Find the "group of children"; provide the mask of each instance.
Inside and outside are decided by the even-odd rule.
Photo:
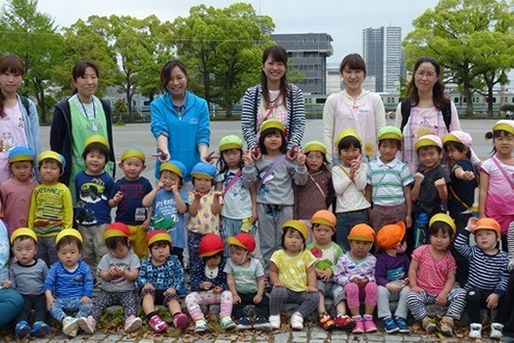
[[[137,329],[143,324],[136,311],[139,303],[152,330],[162,332],[169,326],[156,312],[156,304],[169,308],[175,328],[184,329],[189,322],[178,301],[183,296],[197,333],[207,330],[207,322],[199,305],[220,304],[220,322],[222,329],[280,328],[283,303],[294,302],[300,306],[290,319],[292,329],[303,329],[304,318],[317,309],[321,326],[327,330],[339,328],[358,333],[377,331],[373,317],[376,306],[386,332],[408,333],[407,317],[409,310],[427,332],[434,332],[438,326],[425,310],[428,303],[449,307],[438,325],[441,332],[451,337],[455,321],[466,311],[470,321],[470,337],[481,338],[480,307],[501,308],[501,300],[510,289],[508,267],[514,259],[506,254],[507,242],[514,244],[514,223],[507,238],[508,225],[514,221],[513,202],[503,204],[506,194],[512,198],[514,167],[514,121],[501,120],[492,127],[493,156],[478,168],[471,163],[471,135],[455,130],[441,138],[430,134],[419,137],[414,145],[422,166],[415,176],[396,156],[403,142],[400,129],[386,125],[377,133],[379,157],[370,161],[362,154],[361,137],[354,129],[341,130],[336,141],[341,163],[329,169],[325,146],[317,141],[308,142],[303,149],[286,150],[285,127],[279,120],[264,120],[259,131],[259,149],[243,150],[242,138],[232,135],[221,138],[218,167],[200,161],[191,172],[194,190],[188,194],[183,190],[186,167],[174,160],[160,164],[160,180],[154,188],[140,173],[145,169],[145,154],[134,148],[124,152],[119,165],[125,176],[116,182],[103,170],[109,157],[109,144],[102,136],[92,136],[86,141],[83,154],[86,168],[76,176],[76,205],[74,211],[70,190],[58,181],[64,169],[64,157],[49,150],[38,156],[39,186],[30,174],[36,159],[27,148],[14,148],[8,158],[13,177],[0,186],[3,207],[6,224],[17,229],[9,236],[15,260],[2,286],[16,288],[24,297],[26,306],[16,321],[16,337],[41,337],[49,333],[45,309],[62,324],[65,335],[75,336],[79,329],[91,334],[106,307],[119,303],[124,308],[126,333]],[[492,320],[490,337],[499,338],[509,314],[505,309]],[[325,307],[325,298],[333,298],[337,314],[332,318]],[[475,188],[480,185],[479,219],[474,217]],[[189,256],[190,293],[185,285],[185,255]],[[252,322],[243,307],[255,304],[257,316]],[[111,223],[110,210],[116,206],[116,222]],[[92,297],[95,283],[99,284],[100,292]],[[398,302],[393,316],[389,302]],[[37,314],[29,326],[30,309]],[[468,243],[472,232],[477,245]],[[265,292],[267,285],[271,289],[269,300]]]

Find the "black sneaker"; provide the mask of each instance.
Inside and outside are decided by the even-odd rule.
[[[237,327],[236,325],[236,330],[243,330],[252,329],[252,325],[248,317],[242,317],[238,322]]]
[[[258,330],[262,330],[267,331],[272,329],[272,327],[268,320],[268,318],[264,317],[257,317],[257,318],[254,325],[253,326],[254,329]]]

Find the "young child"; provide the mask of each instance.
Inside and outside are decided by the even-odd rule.
[[[230,249],[226,239],[241,232],[249,232],[254,233],[254,222],[257,218],[256,194],[254,185],[248,187],[243,183],[242,176],[242,169],[243,165],[242,154],[243,142],[240,137],[233,135],[229,135],[222,138],[219,143],[220,157],[218,161],[218,173],[216,179],[216,191],[223,191],[223,206],[221,210],[221,227],[220,234],[225,243],[225,258],[229,258]]]
[[[129,237],[131,233],[128,226],[118,221],[107,226],[103,236],[106,245],[110,252],[102,257],[99,263],[97,272],[103,281],[100,286],[101,290],[94,298],[91,314],[87,319],[94,331],[94,329],[103,312],[107,307],[115,305],[121,305],[124,310],[124,315],[125,321],[124,328],[124,332],[127,333],[137,330],[142,324],[141,318],[137,317],[138,295],[135,288],[135,281],[138,275],[140,264],[138,257],[130,249]]]
[[[410,261],[405,253],[406,249],[406,231],[405,224],[400,221],[399,223],[387,225],[381,228],[377,235],[377,244],[384,252],[377,257],[375,269],[375,276],[378,287],[378,318],[382,319],[384,330],[387,334],[396,332],[405,333],[409,333],[410,329],[406,322],[407,316],[407,296],[410,289],[408,285],[408,274]],[[397,301],[397,307],[393,318],[390,307],[390,301]]]
[[[317,210],[328,209],[332,203],[334,198],[334,191],[332,181],[332,175],[326,166],[327,162],[326,157],[327,150],[324,144],[318,141],[310,141],[304,145],[303,152],[306,157],[306,164],[308,172],[308,178],[305,185],[293,185],[294,193],[294,213],[293,218],[309,221]]]
[[[269,263],[272,253],[280,247],[282,224],[293,217],[294,197],[292,184],[303,185],[307,182],[308,174],[305,164],[306,158],[301,149],[296,156],[296,161],[290,160],[286,155],[287,142],[284,135],[285,127],[282,122],[272,119],[268,119],[260,126],[259,148],[262,155],[254,156],[251,151],[245,151],[243,158],[245,164],[242,175],[245,186],[250,187],[255,181],[257,190],[258,228],[260,249],[266,274],[269,270]]]
[[[225,264],[224,271],[227,275],[227,284],[233,298],[233,307],[232,314],[237,322],[236,330],[252,329],[252,323],[244,312],[245,305],[255,305],[257,312],[257,317],[253,326],[256,329],[266,330],[271,327],[268,321],[269,313],[269,299],[264,293],[264,271],[261,262],[252,256],[254,250],[256,245],[254,237],[251,234],[242,232],[234,236],[228,237],[228,243],[230,246],[231,255],[229,260]]]
[[[456,228],[454,222],[447,214],[438,213],[431,218],[429,224],[430,244],[423,245],[415,250],[412,255],[412,259],[409,269],[409,285],[411,289],[407,297],[407,304],[408,308],[416,320],[421,320],[423,329],[428,333],[433,333],[437,327],[433,319],[428,316],[425,306],[427,304],[435,304],[441,306],[448,305],[448,310],[439,323],[441,332],[450,337],[453,333],[454,319],[459,320],[464,309],[466,296],[464,288],[454,288],[456,268],[455,260],[448,249],[455,234]]]
[[[4,181],[0,186],[0,195],[3,206],[2,210],[4,214],[4,220],[8,227],[9,231],[9,236],[16,228],[28,226],[28,218],[30,201],[33,191],[38,184],[33,176],[34,162],[34,156],[31,150],[25,147],[18,146],[12,149],[9,153],[8,162],[12,177],[8,180]]]
[[[400,221],[404,221],[409,229],[412,225],[412,204],[410,190],[414,180],[406,163],[399,161],[396,156],[401,147],[402,141],[402,134],[399,128],[391,126],[384,126],[379,131],[377,136],[378,142],[379,157],[369,162],[367,176],[366,199],[373,204],[369,214],[371,224],[376,233],[381,228],[388,224],[392,224]]]
[[[348,307],[355,323],[351,333],[375,332],[377,328],[373,320],[373,315],[377,302],[377,286],[374,275],[375,271],[376,258],[372,255],[369,252],[375,239],[375,233],[373,229],[366,224],[357,224],[352,228],[348,237],[350,248],[349,252],[343,255],[339,261],[335,269],[335,279],[338,284],[336,291],[338,295],[334,302],[337,306],[338,313],[341,306],[341,303],[345,295]],[[365,303],[365,313],[362,317],[360,314],[360,302],[362,299]]]
[[[370,204],[366,199],[363,193],[365,189],[366,185],[367,164],[362,163],[361,142],[361,138],[358,132],[352,129],[345,129],[339,133],[336,141],[339,153],[339,157],[342,163],[333,167],[332,172],[333,185],[337,199],[336,208],[337,221],[336,238],[336,242],[341,246],[344,251],[350,251],[349,243],[347,238],[351,228],[355,225],[368,222],[368,211]]]
[[[80,171],[75,178],[77,204],[76,215],[77,228],[84,238],[82,253],[84,261],[86,261],[92,270],[95,271],[98,263],[103,256],[109,252],[103,240],[103,233],[107,225],[111,223],[111,209],[108,202],[114,186],[114,179],[104,169],[110,157],[109,143],[105,137],[98,135],[93,135],[86,140],[84,150],[82,154],[85,164],[85,171]]]
[[[480,168],[479,205],[479,216],[494,218],[499,222],[502,230],[502,249],[506,249],[507,245],[506,236],[508,226],[514,219],[514,157],[511,155],[514,147],[514,120],[500,120],[492,127],[492,133],[489,132],[485,138],[493,138],[493,151],[494,155],[483,163]]]
[[[458,234],[465,228],[469,219],[473,214],[473,206],[475,199],[475,188],[477,187],[478,171],[470,160],[472,139],[469,134],[459,130],[455,130],[443,136],[443,146],[445,151],[448,156],[450,164],[450,178],[451,182],[448,186],[449,190],[448,199],[448,208],[450,216],[454,219]],[[465,285],[468,276],[469,262],[452,246],[451,251],[456,261],[457,267],[456,279],[461,285]]]
[[[49,267],[58,261],[56,246],[56,237],[62,229],[71,229],[73,221],[73,209],[71,193],[67,186],[59,182],[59,177],[63,174],[65,165],[65,160],[63,156],[53,151],[44,151],[38,157],[38,168],[41,178],[41,184],[36,187],[32,194],[29,211],[28,228],[34,230],[38,238],[37,257],[43,259]]]
[[[147,243],[150,252],[150,256],[141,262],[141,266],[137,280],[137,285],[142,290],[141,294],[143,310],[149,323],[151,329],[157,332],[161,332],[168,328],[168,324],[159,317],[155,306],[159,304],[164,305],[171,313],[173,320],[173,325],[179,329],[184,329],[187,325],[188,321],[187,317],[181,310],[181,306],[179,302],[179,295],[185,294],[184,277],[184,270],[176,255],[171,255],[172,247],[172,238],[166,231],[157,229],[150,233],[147,237]]]
[[[426,226],[428,223],[428,218],[431,218],[434,214],[445,211],[448,193],[446,184],[450,181],[448,171],[441,166],[440,162],[442,155],[441,153],[443,148],[441,139],[437,136],[429,134],[422,136],[416,141],[414,146],[420,160],[420,169],[414,176],[415,181],[411,191],[411,197],[413,202],[415,202],[416,220],[416,224],[413,229],[413,247],[414,249],[424,244],[428,243],[428,236],[426,232]]]
[[[333,278],[335,266],[343,253],[339,245],[332,241],[332,237],[335,233],[336,219],[335,215],[331,212],[327,210],[319,210],[314,214],[310,220],[315,241],[306,248],[313,254],[316,259],[314,266],[314,270],[317,278],[317,287],[320,300],[318,306],[319,322],[321,327],[326,330],[330,330],[337,326],[339,328],[347,328],[349,323],[353,321],[347,316],[345,312],[339,313],[334,321],[326,311],[325,302],[325,296],[334,298],[333,292],[336,285]]]
[[[162,229],[169,233],[172,238],[173,246],[171,254],[177,256],[183,266],[183,252],[185,245],[184,213],[187,211],[189,202],[187,195],[182,189],[183,183],[183,178],[186,173],[186,168],[180,161],[171,160],[160,165],[160,176],[158,184],[143,198],[142,203],[144,207],[152,207],[153,211],[151,226],[150,231],[157,229]]]
[[[146,233],[150,220],[146,207],[142,203],[142,199],[153,190],[149,180],[140,175],[146,169],[145,162],[145,156],[139,149],[128,149],[122,154],[121,161],[117,164],[123,172],[125,176],[114,183],[112,194],[109,203],[109,207],[117,207],[115,221],[123,223],[127,225],[130,231],[129,241],[135,254],[140,258],[145,258],[148,254],[148,249],[146,243]]]
[[[190,219],[186,225],[188,230],[187,237],[188,241],[189,263],[190,268],[201,262],[199,254],[199,244],[205,234],[219,234],[219,214],[222,207],[221,198],[223,191],[215,191],[213,187],[216,174],[216,167],[208,163],[200,162],[193,167],[191,173],[194,191],[189,193],[189,209]]]
[[[16,262],[11,265],[9,269],[9,279],[3,282],[3,287],[16,289],[23,296],[24,302],[23,308],[16,318],[15,335],[17,339],[22,339],[28,335],[35,338],[41,338],[46,336],[49,332],[50,328],[46,323],[47,316],[46,307],[46,301],[43,289],[43,285],[47,275],[48,269],[45,262],[40,259],[35,259],[37,248],[37,237],[33,230],[26,228],[18,228],[12,234],[10,239],[13,253],[16,258]],[[32,327],[29,324],[29,318],[33,309],[34,311],[34,321]]]
[[[501,237],[501,229],[499,223],[491,218],[470,218],[464,231],[460,232],[455,242],[455,248],[466,258],[470,261],[469,277],[464,287],[466,291],[466,311],[469,315],[470,327],[469,338],[481,339],[482,326],[480,312],[482,307],[492,310],[498,308],[497,317],[493,319],[491,325],[490,338],[501,339],[505,313],[511,310],[504,306],[505,301],[501,301],[504,297],[509,279],[508,265],[509,261],[506,252],[499,250],[496,246]],[[476,246],[470,246],[468,242],[470,233],[475,235]]]
[[[207,330],[207,323],[200,307],[202,305],[220,304],[220,325],[225,330],[234,329],[236,325],[231,318],[233,300],[232,293],[228,290],[227,281],[227,276],[224,272],[225,263],[223,257],[224,246],[222,238],[215,234],[207,234],[202,237],[199,246],[199,253],[200,261],[192,266],[190,275],[191,279],[191,293],[185,297],[185,301],[188,311],[191,317],[195,322],[195,332],[203,332]]]
[[[93,280],[89,266],[85,262],[81,260],[81,251],[83,239],[79,231],[72,229],[64,229],[56,236],[56,246],[60,261],[53,264],[48,273],[44,286],[47,307],[51,315],[59,322],[63,324],[63,333],[71,337],[76,337],[79,328],[90,335],[94,332],[87,318],[89,316],[92,306],[91,299],[93,292]],[[69,315],[76,311],[78,311],[74,318]]]
[[[308,229],[304,222],[299,220],[288,220],[283,224],[282,249],[276,251],[271,255],[270,274],[270,280],[273,286],[270,299],[270,315],[269,320],[272,328],[279,329],[281,324],[280,313],[283,308],[283,304],[287,302],[295,303],[299,305],[297,311],[291,316],[290,320],[291,328],[295,330],[302,330],[305,316],[306,317],[316,309],[319,303],[319,297],[316,286],[316,274],[313,267],[317,260],[307,248],[305,243],[308,236]]]

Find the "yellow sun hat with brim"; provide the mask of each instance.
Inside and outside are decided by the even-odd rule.
[[[317,210],[319,211],[315,212],[310,221],[312,225],[317,224],[325,225],[330,227],[335,230],[336,222],[336,218],[334,214],[330,211],[326,210]]]
[[[514,135],[514,120],[508,120],[504,119],[498,121],[493,125],[492,130],[493,132],[496,131],[502,130],[508,132],[513,135]]]
[[[31,238],[36,242],[38,241],[37,236],[33,230],[25,227],[21,227],[17,229],[11,234],[10,241],[11,245],[13,244],[16,239],[23,236],[27,236]]]
[[[58,244],[61,239],[67,236],[74,237],[78,239],[82,244],[83,240],[82,236],[78,230],[74,229],[63,229],[63,230],[59,232],[59,233],[56,237],[56,244]]]
[[[110,238],[115,237],[122,237],[129,238],[130,234],[130,230],[128,226],[126,224],[119,222],[116,222],[109,224],[104,231],[103,236],[104,241]]]
[[[304,154],[306,154],[313,151],[317,151],[323,153],[325,156],[327,152],[326,146],[322,143],[322,142],[314,140],[315,141],[310,141],[305,144],[303,148]]]
[[[382,127],[378,132],[377,136],[377,140],[390,139],[402,141],[402,133],[400,129],[394,126],[387,125],[387,126]]]
[[[17,146],[9,151],[8,159],[8,163],[27,161],[34,162],[35,158],[33,153],[29,148],[21,146]]]
[[[66,164],[65,157],[60,154],[56,152],[49,150],[45,151],[43,151],[38,157],[38,164],[41,164],[42,161],[49,159],[54,160],[58,162],[62,165],[62,168],[65,168]]]
[[[156,242],[161,241],[166,241],[172,244],[172,238],[169,233],[163,230],[158,229],[153,231],[147,235],[146,239],[147,243],[147,246],[149,246]]]
[[[108,149],[109,147],[110,149],[108,140],[103,136],[96,134],[97,135],[93,135],[86,139],[85,144],[84,142],[84,147],[86,147],[91,144],[94,143],[99,143],[107,147]]]
[[[272,128],[280,130],[282,132],[286,131],[285,130],[285,127],[283,123],[281,121],[274,119],[266,119],[261,125],[259,129],[259,133],[261,133],[266,130]]]
[[[451,217],[446,214],[442,213],[438,213],[431,217],[431,218],[429,222],[429,227],[433,225],[436,222],[443,222],[449,225],[452,229],[455,234],[456,230],[456,226],[454,221]]]
[[[375,240],[375,231],[369,225],[362,223],[354,226],[353,227],[350,232],[347,238],[348,240],[359,241],[374,242]]]
[[[233,149],[242,149],[243,147],[243,142],[241,138],[239,136],[235,135],[227,135],[222,138],[219,142],[219,150],[222,151]]]
[[[432,134],[422,136],[416,140],[414,147],[416,151],[423,147],[428,147],[430,146],[439,147],[441,150],[443,147],[441,139],[437,136]]]
[[[123,161],[129,158],[137,158],[143,161],[144,164],[145,160],[145,155],[141,150],[134,148],[130,148],[132,149],[128,149],[122,154],[121,159],[121,161]]]
[[[360,143],[362,143],[362,139],[360,134],[354,129],[350,128],[345,128],[347,129],[343,129],[338,135],[336,139],[336,143],[335,146],[338,146],[341,140],[342,140],[347,137],[353,137],[357,139]]]
[[[448,142],[455,142],[460,143],[467,147],[471,147],[472,143],[472,139],[471,135],[467,133],[460,130],[454,130],[449,133],[445,134],[442,138],[443,145],[447,143]]]
[[[308,229],[304,222],[301,220],[287,220],[282,226],[282,230],[284,230],[288,228],[292,228],[295,229],[300,232],[300,233],[306,241],[308,238]]]
[[[160,169],[159,170],[161,174],[164,170],[166,170],[170,171],[182,178],[183,178],[186,173],[186,169],[185,165],[180,162],[181,161],[171,160],[172,161],[165,162],[160,165]]]

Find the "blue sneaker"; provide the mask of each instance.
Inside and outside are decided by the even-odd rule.
[[[31,336],[35,338],[42,338],[46,336],[50,331],[50,327],[45,322],[41,321],[36,321],[38,322],[35,322],[30,333]]]
[[[400,329],[399,328],[397,324],[393,318],[391,317],[387,317],[383,319],[383,323],[384,331],[388,334],[396,332]]]
[[[15,329],[15,334],[16,338],[21,339],[22,339],[28,335],[31,331],[31,327],[28,325],[27,321],[21,321],[17,323]]]
[[[252,324],[249,319],[248,317],[244,317],[240,318],[236,327],[236,330],[245,330],[250,329],[252,328]]]
[[[399,330],[400,333],[410,333],[410,329],[408,325],[407,324],[405,319],[401,317],[395,317],[395,321]]]

